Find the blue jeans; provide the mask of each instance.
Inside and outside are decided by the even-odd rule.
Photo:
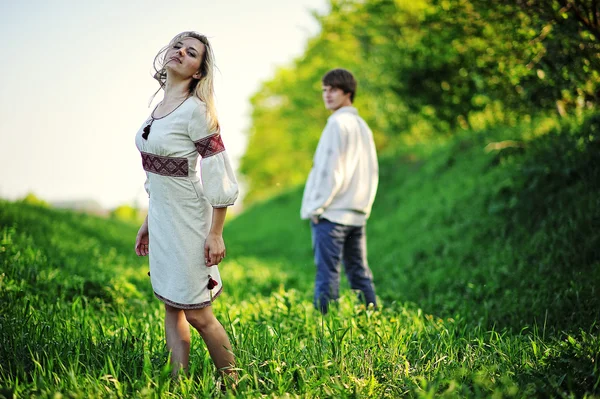
[[[339,298],[340,272],[340,261],[343,261],[345,270],[350,286],[354,290],[360,291],[360,295],[366,303],[376,305],[376,300],[372,273],[367,263],[366,250],[366,231],[365,226],[350,226],[338,224],[325,219],[320,219],[318,223],[311,222],[313,250],[316,267],[316,276],[314,302],[314,306],[324,314],[328,311],[328,303]]]

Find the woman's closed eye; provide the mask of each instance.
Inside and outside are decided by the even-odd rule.
[[[190,48],[185,51],[185,54],[189,55],[190,57],[195,58],[197,57],[197,55],[194,50]],[[173,49],[174,49],[178,50],[182,48],[182,46],[178,44],[174,44],[176,45],[173,45]]]

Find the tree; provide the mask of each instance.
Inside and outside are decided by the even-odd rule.
[[[47,201],[43,200],[36,196],[33,192],[29,192],[21,201],[24,203],[37,206],[48,208],[50,207],[50,205]]]
[[[596,0],[330,0],[331,11],[325,15],[315,15],[322,30],[308,42],[305,53],[285,68],[280,68],[272,79],[264,83],[251,100],[253,109],[248,148],[241,162],[241,170],[248,182],[247,204],[265,198],[286,188],[303,183],[311,166],[311,159],[328,114],[322,106],[320,94],[320,79],[327,70],[337,67],[350,68],[359,82],[356,105],[373,130],[378,151],[393,150],[412,141],[424,141],[453,134],[458,129],[481,129],[494,124],[511,124],[524,117],[557,112],[564,115],[596,106],[598,101],[600,64],[598,10]]]

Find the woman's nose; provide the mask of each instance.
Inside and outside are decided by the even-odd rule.
[[[186,54],[185,48],[183,47],[182,47],[178,49],[178,53],[183,56],[184,55]]]

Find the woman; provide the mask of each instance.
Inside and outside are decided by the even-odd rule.
[[[137,133],[136,145],[142,155],[142,163],[147,175],[145,186],[149,196],[149,212],[136,237],[135,250],[139,256],[149,256],[151,282],[156,297],[164,302],[166,339],[174,374],[188,369],[190,345],[190,324],[200,333],[218,370],[235,378],[233,353],[227,334],[212,312],[211,302],[221,293],[222,283],[217,266],[226,255],[222,233],[227,207],[233,204],[238,194],[238,185],[221,139],[219,125],[215,109],[213,83],[214,57],[207,37],[194,32],[183,32],[172,39],[169,45],[161,50],[155,58],[155,77],[164,91],[164,97]],[[201,159],[201,180],[196,170],[199,155]]]

